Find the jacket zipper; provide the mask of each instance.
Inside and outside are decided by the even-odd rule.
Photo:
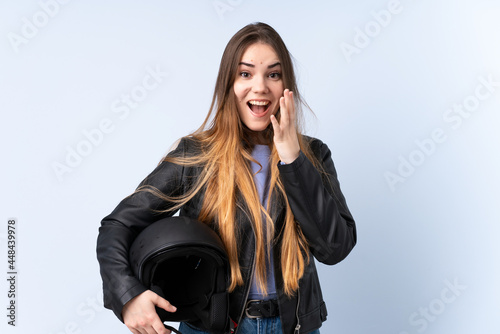
[[[294,333],[297,334],[301,333],[300,332],[301,325],[300,324],[299,314],[300,296],[300,288],[298,288],[297,291],[298,300],[297,302],[296,313],[297,325],[296,325]]]
[[[246,304],[248,297],[252,280],[253,276],[253,273],[255,265],[255,257],[253,257],[252,260],[252,264],[250,274],[250,279],[246,287],[245,298],[244,297],[243,307],[241,311],[240,315],[237,322],[236,323],[236,329],[234,333],[235,334],[238,332],[239,326],[238,326],[240,323],[242,318],[245,311]],[[254,255],[256,251],[255,241],[254,244]],[[253,231],[253,227],[252,225],[252,229]]]

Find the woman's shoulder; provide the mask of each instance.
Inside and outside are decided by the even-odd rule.
[[[304,143],[306,143],[312,151],[317,151],[321,149],[322,147],[326,145],[323,141],[317,138],[305,135],[302,135],[302,136]]]
[[[195,154],[201,152],[201,144],[200,140],[195,137],[190,135],[179,138],[175,141],[168,150],[167,155],[177,154],[181,153],[182,154]]]

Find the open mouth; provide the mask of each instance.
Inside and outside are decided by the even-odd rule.
[[[272,103],[268,100],[251,100],[247,102],[247,104],[253,115],[257,116],[258,117],[262,117],[266,115],[268,111],[271,104]]]

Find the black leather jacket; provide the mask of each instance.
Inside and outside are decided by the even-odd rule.
[[[327,175],[319,173],[302,152],[293,163],[279,166],[280,176],[284,184],[287,197],[295,217],[310,245],[310,253],[320,262],[331,265],[341,262],[349,253],[356,243],[356,232],[355,223],[342,195],[329,148],[319,140],[307,137],[314,154],[322,163]],[[136,235],[145,227],[157,220],[174,213],[158,215],[152,209],[167,209],[171,204],[147,192],[140,192],[123,199],[113,212],[102,220],[97,243],[97,252],[103,284],[105,307],[112,309],[118,318],[123,321],[121,313],[123,306],[131,299],[146,290],[130,269],[128,261],[128,250]],[[291,298],[283,294],[283,281],[280,268],[279,252],[281,240],[278,240],[274,250],[275,278],[281,319],[284,333],[307,333],[320,327],[327,314],[314,261],[312,257],[299,284],[299,292]],[[237,218],[240,230],[239,247],[240,264],[245,285],[237,288],[230,295],[230,317],[237,322],[241,319],[248,294],[255,253],[255,241],[252,227],[246,215],[240,212]],[[141,184],[153,185],[164,193],[173,196],[180,195],[193,184],[202,167],[184,167],[163,161]],[[276,230],[280,230],[284,220],[283,198],[274,195],[270,211],[271,216],[275,222]],[[184,156],[199,153],[199,148],[195,140],[183,138],[171,155]],[[203,191],[181,208],[180,214],[196,218],[200,211],[203,198]]]

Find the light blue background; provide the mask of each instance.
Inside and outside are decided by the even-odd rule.
[[[95,256],[95,242],[100,222],[155,166],[176,139],[198,128],[208,111],[220,59],[228,39],[243,26],[254,21],[268,22],[279,32],[295,58],[301,91],[318,118],[307,115],[307,133],[320,138],[330,146],[343,190],[358,226],[359,242],[347,260],[333,267],[318,265],[329,315],[321,333],[357,334],[472,333],[500,333],[499,217],[500,71],[500,5],[499,1],[402,0],[383,28],[373,14],[387,9],[391,1],[212,1],[70,1],[52,8],[44,23],[43,4],[56,2],[46,1],[1,1],[0,6],[1,175],[0,258],[7,266],[6,227],[8,217],[18,218],[18,315],[16,328],[7,325],[7,281],[0,280],[1,333],[129,333],[128,329],[102,307],[98,266]],[[139,88],[150,68],[165,72],[161,82],[126,117],[113,111],[112,104]],[[85,132],[96,128],[108,118],[113,130],[103,135],[75,167],[58,178],[53,163],[64,164],[69,150],[85,144]],[[443,118],[454,105],[472,101],[481,77],[497,82],[492,91],[457,129]],[[392,189],[384,175],[388,172],[397,173],[402,160],[412,157],[419,165]],[[427,143],[434,129],[440,129],[446,139],[423,153],[415,141]],[[39,21],[36,34],[15,47],[13,34],[22,37],[33,17]],[[373,37],[348,58],[340,47],[361,45],[360,29]],[[448,284],[460,285],[458,290],[450,290]]]

